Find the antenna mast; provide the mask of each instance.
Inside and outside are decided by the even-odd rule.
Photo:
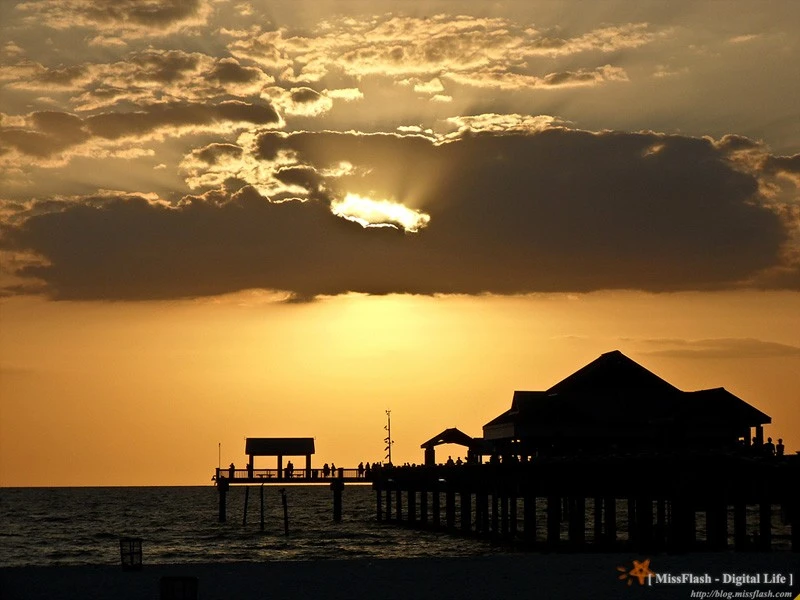
[[[391,436],[391,410],[387,409],[386,411],[387,419],[387,424],[384,428],[387,432],[387,437],[383,439],[386,444],[385,451],[387,451],[386,459],[388,459],[388,464],[392,465],[391,449],[394,442]]]

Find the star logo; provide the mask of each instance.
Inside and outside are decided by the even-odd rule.
[[[649,558],[642,561],[633,560],[633,568],[629,570],[626,567],[618,566],[617,569],[620,573],[618,579],[627,581],[628,586],[632,585],[634,579],[638,579],[639,585],[644,585],[649,576],[655,575],[655,573],[650,570],[650,560]]]

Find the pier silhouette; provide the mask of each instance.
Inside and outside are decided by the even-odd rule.
[[[332,485],[335,521],[341,518],[341,493],[346,482],[371,482],[376,495],[376,521],[486,538],[522,548],[552,551],[600,551],[681,552],[704,550],[770,551],[774,545],[774,520],[777,513],[789,528],[789,547],[800,553],[800,455],[785,456],[764,443],[763,427],[772,418],[723,388],[686,392],[673,386],[618,351],[608,352],[545,391],[515,391],[510,408],[484,425],[482,437],[472,437],[452,427],[423,443],[424,464],[419,466],[383,466],[367,474],[357,468],[329,471],[312,468],[313,438],[247,438],[248,468],[217,469],[215,479],[220,492],[220,520],[224,520],[224,495],[230,484],[307,483]],[[465,464],[436,464],[435,447],[446,443],[462,445],[468,450]],[[305,455],[306,469],[286,469],[281,461],[286,455]],[[278,456],[277,469],[254,469],[254,456]]]

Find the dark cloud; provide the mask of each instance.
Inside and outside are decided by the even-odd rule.
[[[768,157],[765,163],[765,169],[773,173],[783,173],[796,176],[800,176],[800,154],[789,156]]]
[[[650,346],[663,347],[661,349],[645,352],[645,354],[678,358],[702,358],[725,359],[758,358],[800,357],[800,347],[791,345],[748,338],[722,338],[718,339],[691,340],[671,339],[644,340]]]
[[[263,125],[280,123],[280,117],[271,105],[257,105],[236,101],[227,101],[216,105],[211,105],[196,103],[171,103],[148,106],[143,110],[129,113],[119,112],[111,112],[93,116],[86,119],[89,129],[94,135],[109,139],[142,135],[163,127],[201,126],[223,121],[244,122]]]
[[[208,74],[207,79],[221,83],[247,83],[256,81],[260,78],[262,74],[261,70],[253,67],[245,67],[239,64],[238,60],[231,58],[224,58],[219,60]]]
[[[240,158],[243,153],[243,149],[235,144],[217,143],[212,143],[193,153],[195,157],[209,165],[213,165],[217,163],[220,157],[227,157]]]
[[[166,52],[151,50],[132,55],[128,58],[129,64],[137,66],[136,78],[140,80],[168,83],[183,79],[184,75],[195,70],[199,61],[199,55],[175,50]]]
[[[271,104],[252,104],[239,101],[226,101],[215,105],[196,103],[165,103],[148,105],[137,111],[127,112],[107,112],[91,116],[84,119],[70,113],[48,111],[31,113],[25,127],[9,126],[0,126],[0,152],[12,148],[25,155],[44,158],[53,156],[94,137],[110,140],[133,137],[146,137],[151,134],[168,131],[179,134],[181,129],[189,127],[213,129],[215,125],[223,123],[245,123],[268,126],[282,123],[281,118]]]
[[[135,33],[145,35],[160,31],[171,31],[180,26],[203,23],[209,11],[206,0],[161,0],[157,2],[150,0],[38,0],[17,3],[16,9],[23,14],[28,22],[37,22],[56,29],[65,29],[78,26],[117,32]]]
[[[316,189],[319,185],[322,179],[314,169],[309,167],[286,167],[278,170],[274,177],[283,183],[297,185],[311,191]]]
[[[24,154],[44,158],[56,154],[69,147],[82,143],[91,137],[82,119],[74,115],[61,112],[44,111],[32,113],[29,120],[29,127],[0,127],[0,149],[4,146],[15,149]]]
[[[321,94],[310,88],[302,87],[291,90],[291,100],[295,103],[301,104],[318,102]]]
[[[789,235],[782,216],[760,203],[758,179],[735,164],[711,140],[646,133],[593,133],[560,128],[527,134],[466,133],[441,144],[421,136],[330,133],[262,133],[257,140],[256,157],[269,162],[283,149],[296,163],[276,168],[271,177],[317,191],[308,202],[271,203],[248,187],[236,193],[191,198],[177,207],[138,199],[118,199],[100,204],[75,203],[60,211],[32,216],[2,232],[6,250],[31,251],[43,257],[43,265],[25,268],[19,275],[42,279],[56,298],[164,298],[223,293],[248,288],[284,289],[305,297],[354,291],[369,293],[511,293],[597,290],[619,288],[655,291],[732,288],[779,264]],[[393,199],[430,214],[429,225],[417,234],[361,226],[330,214],[328,203],[348,192],[378,199]],[[233,149],[222,145],[209,151],[208,159]],[[344,163],[353,168],[336,171]]]

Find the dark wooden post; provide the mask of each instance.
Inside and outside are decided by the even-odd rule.
[[[283,512],[284,523],[284,527],[285,535],[289,535],[289,526],[288,505],[286,491],[282,488],[281,492]],[[339,520],[341,520],[341,495],[339,495]],[[336,514],[333,518],[336,519]],[[336,510],[334,507],[334,513]]]
[[[509,536],[509,498],[504,489],[500,494],[501,520],[501,536],[505,538]]]
[[[695,529],[696,531],[694,508],[689,499],[683,496],[677,496],[672,499],[671,504],[670,537],[669,541],[670,551],[677,552],[686,552],[693,548],[695,540]]]
[[[638,548],[639,544],[639,536],[636,524],[636,501],[633,497],[627,499],[627,521],[628,545],[633,548]]]
[[[518,511],[517,502],[517,497],[515,493],[512,493],[509,499],[510,504],[509,519],[510,522],[509,527],[509,534],[511,539],[516,538],[517,532],[517,515]]]
[[[666,518],[666,500],[662,497],[657,500],[657,524],[655,534],[655,542],[654,546],[656,550],[663,551],[666,543],[666,529],[667,525]]]
[[[396,513],[396,520],[401,523],[403,519],[402,510],[402,491],[399,486],[396,491],[396,505],[395,509]]]
[[[408,519],[410,523],[416,523],[416,492],[412,489],[407,490],[408,500]]]
[[[310,454],[307,454],[305,463],[306,463],[306,478],[311,480],[312,476],[312,458]]]
[[[390,487],[386,487],[386,517],[387,521],[392,521],[392,491]]]
[[[612,549],[616,542],[616,499],[613,497],[605,497],[603,501],[605,526],[604,529],[603,543],[607,548]]]
[[[536,495],[531,489],[526,489],[524,495],[523,513],[524,525],[523,533],[526,542],[533,543],[536,541]]]
[[[709,499],[709,504],[706,516],[707,538],[710,551],[722,551],[727,550],[727,506],[724,498],[718,497],[713,497]]]
[[[759,551],[767,552],[771,550],[772,540],[771,515],[771,504],[769,498],[765,497],[761,501],[759,509]]]
[[[217,478],[217,485],[219,496],[219,522],[226,522],[227,515],[226,504],[227,494],[229,486],[229,482],[223,477]]]
[[[265,527],[265,523],[264,500],[264,484],[262,483],[260,487],[260,531],[263,532]]]
[[[602,528],[602,521],[603,501],[601,497],[595,496],[593,500],[593,543],[595,546],[599,546],[603,535]]]
[[[342,516],[342,494],[344,487],[344,482],[340,479],[334,479],[330,485],[333,492],[333,518],[334,522],[341,522]],[[284,494],[284,502],[285,500],[285,491]]]
[[[735,551],[742,551],[748,549],[749,545],[747,532],[746,513],[746,505],[742,499],[738,499],[734,501],[733,510],[734,544]]]
[[[249,495],[249,491],[250,487],[245,485],[245,494],[244,501],[243,516],[242,525],[246,527],[247,517],[248,505]]]
[[[440,493],[438,488],[438,484],[434,484],[434,488],[432,492],[432,523],[434,527],[439,528],[441,520],[440,499]]]
[[[569,498],[569,533],[570,545],[574,548],[579,548],[583,546],[585,542],[585,498],[581,496]]]
[[[282,455],[278,455],[277,460],[277,476],[278,480],[283,479],[283,457]]]
[[[491,527],[491,532],[493,536],[498,535],[499,531],[499,500],[496,488],[492,494],[492,504]]]
[[[428,493],[423,484],[423,488],[420,492],[420,519],[423,524],[427,524],[428,520]]]
[[[635,502],[636,510],[636,526],[637,535],[636,542],[634,547],[643,552],[651,552],[653,547],[652,543],[653,539],[653,507],[651,498],[637,498]]]
[[[557,496],[548,496],[547,501],[547,548],[554,549],[558,547],[560,540],[560,510],[561,498]]]
[[[485,492],[479,489],[476,493],[476,525],[475,523],[476,532],[480,534],[484,534],[487,532],[488,524],[488,497]]]
[[[465,533],[470,533],[472,524],[471,493],[467,491],[462,491],[460,496],[461,500],[461,513],[460,520],[461,530]]]
[[[446,526],[449,531],[455,529],[455,493],[448,483],[446,491]]]
[[[381,522],[383,517],[382,512],[383,499],[382,496],[382,489],[378,486],[375,491],[376,491],[376,518],[378,522]]]

